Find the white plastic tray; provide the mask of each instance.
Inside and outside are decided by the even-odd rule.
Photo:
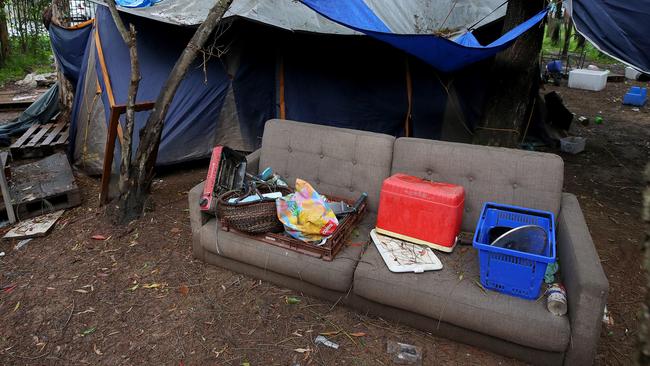
[[[373,229],[370,234],[374,244],[381,255],[388,268],[391,272],[402,273],[408,272],[419,273],[427,271],[438,270],[442,269],[443,265],[439,259],[430,248],[418,245],[408,242],[379,234]]]

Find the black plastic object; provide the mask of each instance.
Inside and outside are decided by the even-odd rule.
[[[569,130],[571,124],[573,120],[574,116],[565,106],[562,99],[559,94],[554,91],[546,94],[544,97],[546,104],[548,115],[550,121],[553,126],[559,129],[565,130]]]
[[[343,201],[330,202],[329,205],[332,210],[337,217],[344,216],[348,214],[357,212],[362,204],[366,201],[368,196],[366,192],[363,192],[360,196],[355,202],[354,205],[350,205]]]
[[[228,147],[224,147],[222,151],[214,189],[215,194],[231,190],[243,190],[244,188],[246,173],[247,161],[245,156]]]

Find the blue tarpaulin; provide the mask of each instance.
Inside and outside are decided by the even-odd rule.
[[[205,156],[213,145],[218,126],[217,119],[221,110],[230,81],[221,63],[214,60],[203,64],[203,58],[199,56],[181,83],[169,108],[165,121],[158,157],[158,164],[169,164],[193,159]],[[178,29],[171,33],[165,24],[131,16],[126,16],[125,23],[134,23],[137,29],[138,55],[142,75],[137,98],[137,102],[155,101],[169,74],[192,34],[192,29]],[[108,81],[103,79],[100,62],[96,64],[102,89],[106,91],[106,83],[110,81],[116,105],[126,104],[130,79],[130,63],[128,48],[122,39],[107,8],[99,6],[96,13],[96,23],[109,77]],[[150,112],[137,112],[133,139],[135,148],[139,142],[139,131],[145,125]],[[102,95],[106,111],[106,119],[108,122],[109,104],[108,95],[104,91]]]
[[[599,49],[611,56],[623,62],[631,65],[646,73],[650,73],[650,1],[610,0],[572,0],[569,7],[577,30]]]
[[[87,43],[92,30],[92,23],[89,22],[82,27],[78,27],[71,29],[59,27],[52,23],[49,28],[50,39],[57,62],[60,66],[64,75],[75,85],[78,81],[84,58]]]
[[[352,29],[387,43],[412,55],[443,72],[451,72],[461,69],[470,64],[492,57],[512,44],[518,37],[541,21],[546,15],[545,9],[533,17],[509,31],[488,45],[481,45],[470,32],[466,32],[454,41],[437,35],[421,34],[398,34],[393,32],[368,6],[363,0],[302,0],[303,3],[327,18]]]

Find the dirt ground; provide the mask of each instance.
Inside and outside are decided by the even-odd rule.
[[[424,364],[491,365],[515,365],[519,362],[492,353],[437,337],[378,318],[362,314],[193,260],[187,204],[187,191],[202,180],[206,172],[206,163],[158,176],[153,196],[155,211],[126,227],[114,227],[105,220],[103,209],[98,207],[98,180],[76,174],[83,193],[83,206],[67,210],[48,237],[34,239],[21,249],[14,250],[15,242],[0,241],[0,250],[6,253],[0,262],[0,315],[0,365],[64,365],[73,364],[138,365],[142,364],[171,365],[335,365],[388,365],[392,363],[385,352],[387,341],[392,340],[414,344],[424,348]],[[603,328],[596,362],[600,365],[629,365],[638,329],[638,314],[645,290],[639,256],[643,232],[640,216],[642,182],[641,173],[650,156],[650,110],[647,106],[636,111],[619,103],[628,84],[610,83],[604,92],[594,93],[559,87],[546,88],[559,91],[570,109],[578,115],[590,116],[592,123],[585,128],[574,122],[571,132],[588,138],[587,151],[575,156],[560,153],[565,161],[565,190],[578,195],[610,284],[608,308],[615,324]],[[328,337],[341,345],[338,350],[314,345],[313,339],[319,332],[341,332]],[[604,118],[603,125],[592,124],[597,113]],[[296,305],[286,302],[291,295],[301,300]],[[104,240],[92,239],[97,235],[104,236]]]

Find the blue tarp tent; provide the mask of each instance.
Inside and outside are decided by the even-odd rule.
[[[265,120],[276,117],[414,137],[467,141],[481,115],[490,60],[495,53],[508,46],[517,35],[539,22],[543,12],[505,35],[501,35],[501,20],[505,12],[502,0],[404,0],[399,2],[376,0],[307,0],[303,3],[291,0],[234,0],[218,33],[222,35],[194,64],[178,91],[167,116],[158,158],[158,165],[178,163],[206,156],[214,144],[226,144],[238,149],[251,150],[259,146]],[[57,59],[70,79],[77,81],[71,132],[71,155],[76,165],[91,173],[101,173],[107,137],[107,125],[112,113],[119,113],[126,101],[130,71],[128,53],[106,8],[99,4],[95,21],[75,29],[53,28],[51,37]],[[136,26],[142,78],[138,103],[154,101],[171,69],[198,24],[203,21],[215,0],[164,0],[152,6],[141,8],[120,8],[124,21]],[[135,143],[139,140],[138,129],[143,127],[149,111],[137,112]],[[579,9],[576,5],[573,16],[580,28]],[[119,137],[114,162],[119,162]],[[635,60],[648,56],[639,51]],[[622,50],[621,58],[628,57],[630,52]],[[629,30],[619,23],[621,34]],[[633,40],[637,45],[647,41]]]
[[[396,33],[362,0],[301,0],[305,4],[327,18],[347,27],[387,43],[420,59],[437,69],[444,72],[456,71],[476,62],[490,58],[509,46],[521,35],[532,27],[538,24],[546,15],[546,10],[540,12],[530,19],[507,32],[487,45],[481,45],[470,31],[464,32],[453,41],[441,35],[429,34],[402,34]]]
[[[322,17],[303,4],[290,0],[234,0],[220,31],[222,35],[211,52],[198,58],[179,88],[166,119],[158,159],[158,165],[174,164],[207,156],[215,144],[227,144],[238,149],[251,150],[259,146],[265,120],[278,117],[329,125],[426,138],[445,138],[446,123],[470,132],[480,114],[483,86],[481,72],[485,65],[472,65],[454,73],[448,73],[432,68],[420,59]],[[71,130],[70,154],[75,164],[90,173],[101,173],[109,121],[113,113],[123,111],[127,96],[130,72],[128,52],[106,7],[98,5],[95,21],[75,29],[52,28],[53,48],[67,76],[77,82]],[[154,101],[180,53],[213,2],[205,0],[185,1],[182,15],[173,9],[179,0],[166,0],[150,7],[121,9],[125,23],[132,23],[136,28],[142,78],[137,101],[143,103]],[[458,16],[449,17],[445,27],[459,30],[481,18],[484,25],[503,15],[499,0],[487,0],[484,5],[459,7]],[[416,26],[422,32],[431,32],[440,27],[444,19],[432,11],[437,6],[451,6],[455,0],[440,0],[435,4],[427,1],[411,0],[396,10],[384,9],[388,13],[410,16],[423,11],[430,12],[431,16],[422,18]],[[149,111],[137,112],[134,144],[139,142],[138,130],[146,123]],[[396,18],[387,22],[392,27],[412,32],[408,25]],[[112,171],[118,172],[120,127]],[[227,48],[221,58],[215,55]]]

